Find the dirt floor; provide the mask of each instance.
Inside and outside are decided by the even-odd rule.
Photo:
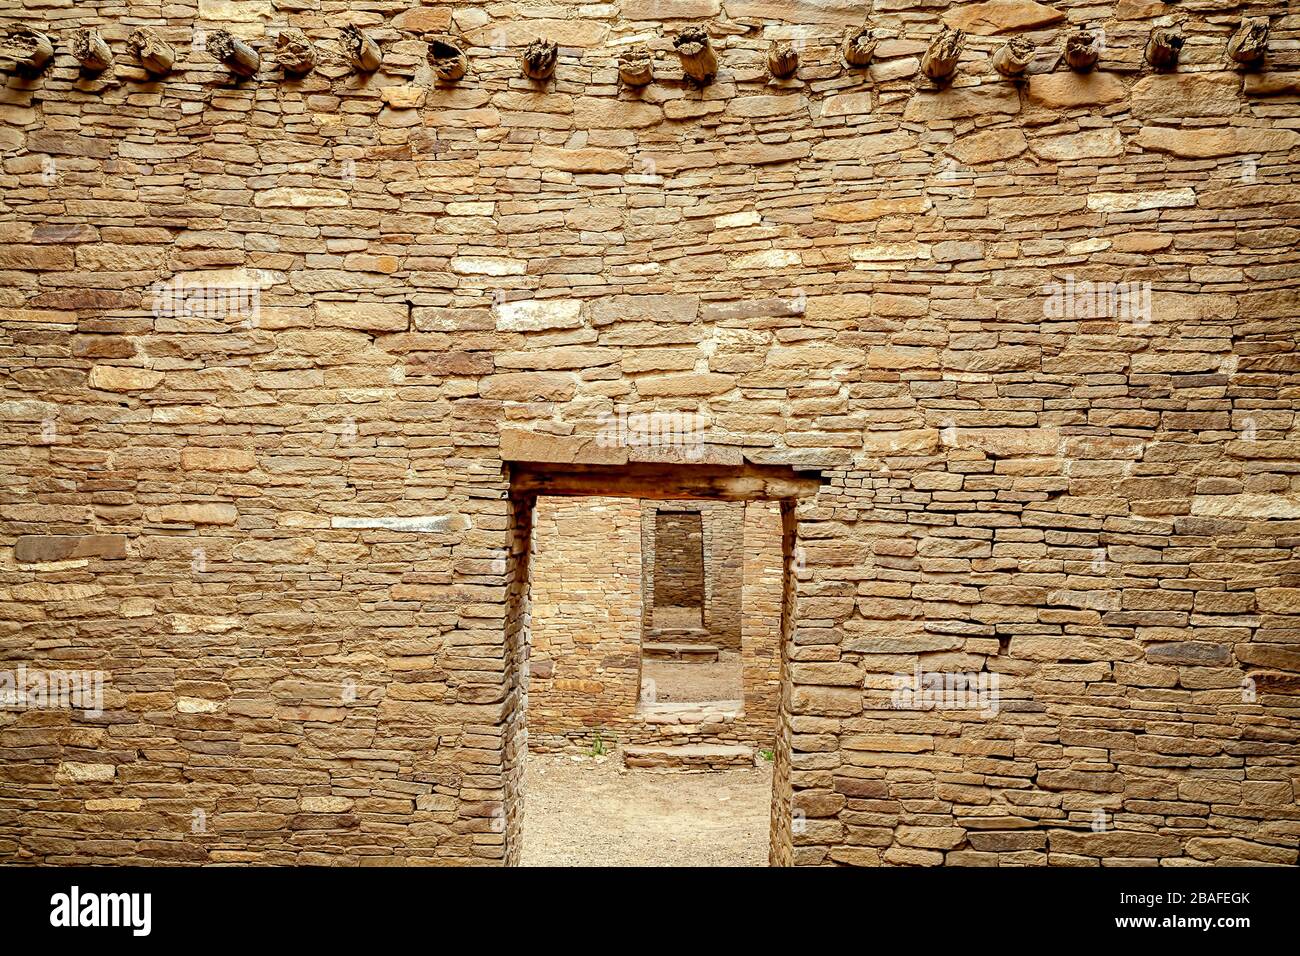
[[[771,764],[756,769],[705,773],[685,773],[623,770],[618,754],[600,758],[529,754],[525,761],[522,866],[767,866],[770,824]]]
[[[656,628],[703,628],[702,608],[664,605],[657,605],[652,608],[652,626]]]
[[[655,660],[642,660],[642,699],[647,699],[646,680],[654,680],[654,701],[659,702],[686,702],[742,699],[743,691],[740,654],[733,651],[721,651],[717,663],[693,662],[689,663]]]

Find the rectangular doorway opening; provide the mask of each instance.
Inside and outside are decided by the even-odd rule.
[[[506,862],[517,865],[753,865],[789,863],[791,848],[789,685],[786,648],[794,623],[794,500],[815,492],[820,480],[785,469],[690,466],[571,466],[516,463],[511,466],[511,500],[514,517],[506,624],[508,677],[511,681],[504,783]]]

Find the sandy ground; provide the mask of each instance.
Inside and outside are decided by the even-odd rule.
[[[643,688],[647,678],[654,681],[655,698],[656,702],[688,702],[722,700],[740,700],[743,695],[742,675],[739,652],[721,651],[719,661],[715,663],[685,663],[647,659],[642,661],[642,676]]]
[[[686,607],[662,605],[658,605],[652,608],[652,626],[658,628],[703,628],[702,607]]]
[[[767,866],[770,822],[771,764],[756,769],[706,773],[682,773],[623,770],[618,754],[602,758],[528,754],[525,765],[522,866]]]

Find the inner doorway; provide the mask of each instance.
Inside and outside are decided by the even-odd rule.
[[[651,616],[654,626],[662,628],[703,628],[704,596],[705,589],[703,523],[700,511],[656,510],[653,523],[654,549],[653,561],[646,564],[647,573],[651,573],[653,580]]]

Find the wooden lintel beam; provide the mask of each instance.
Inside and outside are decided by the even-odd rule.
[[[756,465],[731,466],[642,463],[614,466],[524,463],[510,463],[512,494],[517,496],[538,495],[569,497],[628,497],[660,500],[693,499],[737,501],[746,500],[769,500],[810,497],[816,494],[823,483],[819,476],[798,472],[786,466]]]

